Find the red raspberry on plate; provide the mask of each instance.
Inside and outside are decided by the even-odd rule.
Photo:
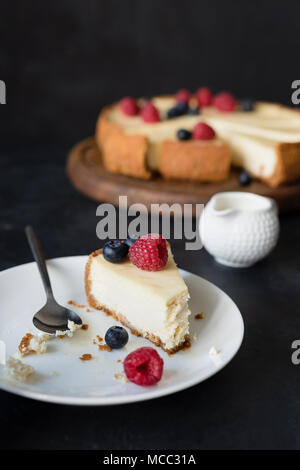
[[[148,271],[157,271],[162,269],[166,265],[168,257],[168,253],[167,249],[166,240],[159,234],[150,234],[143,236],[139,239],[130,247],[129,252],[129,256],[132,263],[140,269]]]
[[[139,110],[139,108],[136,102],[133,98],[129,97],[124,97],[120,102],[120,107],[123,113],[129,116],[133,116],[138,114]]]
[[[193,130],[193,138],[197,140],[210,140],[214,139],[216,135],[214,129],[205,123],[204,122],[200,122],[195,125],[195,126]]]
[[[214,105],[218,110],[223,111],[229,112],[234,111],[234,110],[236,106],[236,102],[234,98],[230,93],[226,92],[221,92],[223,93],[220,93],[214,97],[213,102]]]
[[[213,96],[211,90],[207,87],[202,87],[198,89],[196,93],[196,97],[198,104],[199,107],[202,108],[200,107],[210,106],[212,103]]]
[[[144,121],[145,122],[150,123],[159,122],[160,120],[159,112],[158,111],[156,107],[150,102],[148,102],[143,108],[141,112],[141,116]]]
[[[142,347],[128,354],[124,361],[124,370],[127,377],[130,381],[136,384],[144,386],[154,385],[161,379],[163,371],[163,359],[159,355],[156,350],[150,347]]]
[[[186,89],[181,89],[176,93],[175,98],[177,102],[184,102],[188,103],[190,99],[190,92]]]

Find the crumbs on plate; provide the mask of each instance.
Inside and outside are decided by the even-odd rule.
[[[116,380],[120,380],[124,382],[124,383],[128,382],[128,380],[124,373],[117,373],[113,375],[115,376],[114,377]]]
[[[197,320],[205,318],[204,317],[204,313],[202,312],[197,314],[193,317]]]
[[[82,361],[87,361],[92,359],[92,354],[87,353],[85,354],[84,354],[80,357],[78,358]]]
[[[93,342],[94,345],[97,345],[99,350],[102,351],[106,351],[111,352],[112,350],[106,343],[102,344],[100,344],[104,341],[103,339],[100,335],[96,335],[98,342],[94,339]]]
[[[29,354],[30,350],[29,348],[30,342],[33,337],[34,336],[30,333],[27,333],[21,340],[21,341],[18,347],[20,354],[24,356],[25,355]]]
[[[46,352],[47,348],[47,342],[49,338],[50,340],[51,335],[45,335],[47,334],[39,335],[34,335],[30,333],[27,333],[21,340],[21,341],[18,347],[19,354],[22,356],[25,356],[33,353],[42,354]]]
[[[14,358],[10,356],[6,361],[5,367],[7,375],[21,382],[25,382],[32,376],[34,372],[34,368],[31,366],[24,363],[20,360]]]
[[[111,349],[107,344],[99,344],[98,347],[99,350],[102,351],[106,351],[110,352],[112,351],[112,347]]]
[[[68,303],[69,305],[73,305],[75,307],[80,308],[84,308],[85,306],[86,305],[82,305],[78,304],[72,300],[69,300]]]
[[[218,351],[214,346],[212,347],[211,347],[209,351],[209,355],[212,357],[218,356],[218,355],[220,351]]]

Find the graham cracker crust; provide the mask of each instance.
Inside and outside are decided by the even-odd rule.
[[[113,311],[100,304],[94,297],[91,293],[91,282],[89,279],[90,269],[92,258],[102,253],[102,249],[99,249],[90,254],[85,270],[85,290],[88,303],[90,307],[100,310],[104,311],[108,315],[112,316],[115,320],[121,323],[131,331],[131,333],[137,336],[142,336],[149,340],[157,346],[160,347],[170,355],[175,353],[182,349],[186,349],[190,347],[191,344],[189,335],[187,335],[182,343],[174,348],[170,349],[167,349],[164,344],[158,336],[148,333],[144,335],[131,325],[124,316]]]

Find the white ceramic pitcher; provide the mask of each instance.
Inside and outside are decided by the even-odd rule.
[[[219,263],[233,267],[247,267],[252,265],[269,254],[276,244],[278,239],[279,231],[279,223],[277,206],[274,200],[251,193],[243,192],[222,192],[214,195],[205,207],[200,219],[200,235],[203,244],[206,249]]]

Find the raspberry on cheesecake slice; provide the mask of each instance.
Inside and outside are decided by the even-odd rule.
[[[150,234],[138,239],[135,243],[129,242],[111,241],[106,243],[103,248],[94,252],[90,255],[86,266],[85,277],[85,289],[89,305],[111,315],[138,336],[143,336],[162,348],[169,353],[173,353],[189,345],[189,323],[188,319],[190,312],[188,305],[189,294],[188,289],[176,265],[169,245],[161,235]]]

